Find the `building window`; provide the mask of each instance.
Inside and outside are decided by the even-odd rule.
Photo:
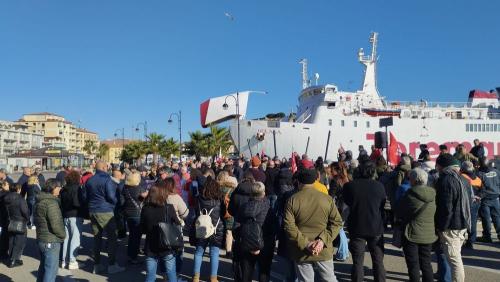
[[[366,123],[366,127],[369,128],[370,128],[370,123],[368,120]]]
[[[328,121],[328,125],[331,126],[332,126],[332,119],[329,119]]]
[[[344,127],[345,125],[345,121],[343,120],[341,120],[341,127]]]
[[[357,127],[357,121],[354,121],[353,126],[356,127]]]

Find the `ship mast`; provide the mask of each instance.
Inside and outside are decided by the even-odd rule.
[[[307,67],[308,65],[307,59],[304,58],[298,63],[302,64],[302,89],[305,89],[309,87],[310,85],[310,81],[308,77]]]
[[[379,95],[376,83],[376,72],[377,52],[378,32],[372,32],[369,40],[372,45],[371,56],[365,56],[363,49],[364,48],[360,48],[358,55],[359,60],[365,67],[365,74],[363,83],[362,88],[362,92],[366,94],[374,96],[378,99]]]

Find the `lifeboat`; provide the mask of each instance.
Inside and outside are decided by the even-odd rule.
[[[363,112],[371,116],[376,116],[374,117],[381,116],[399,116],[401,113],[401,109],[385,109],[369,108],[366,108],[362,109]]]

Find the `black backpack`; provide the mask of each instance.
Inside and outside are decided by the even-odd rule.
[[[262,250],[264,247],[263,231],[261,225],[257,222],[256,222],[255,218],[248,218],[246,222],[242,224],[240,232],[241,236],[240,243],[241,249],[246,252],[250,252],[255,251]]]
[[[150,233],[151,236],[150,245],[151,252],[159,253],[171,250],[175,250],[183,248],[183,237],[180,226],[172,222],[169,222],[168,212],[169,208],[166,204],[165,219],[166,220],[156,223]]]

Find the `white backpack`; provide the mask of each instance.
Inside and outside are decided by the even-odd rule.
[[[206,209],[204,209],[200,210],[200,215],[196,220],[195,224],[195,228],[196,238],[201,239],[206,239],[210,237],[214,234],[216,233],[216,229],[219,223],[220,219],[220,217],[218,220],[216,225],[215,226],[212,224],[212,220],[210,216],[213,210],[213,207],[208,213]]]

